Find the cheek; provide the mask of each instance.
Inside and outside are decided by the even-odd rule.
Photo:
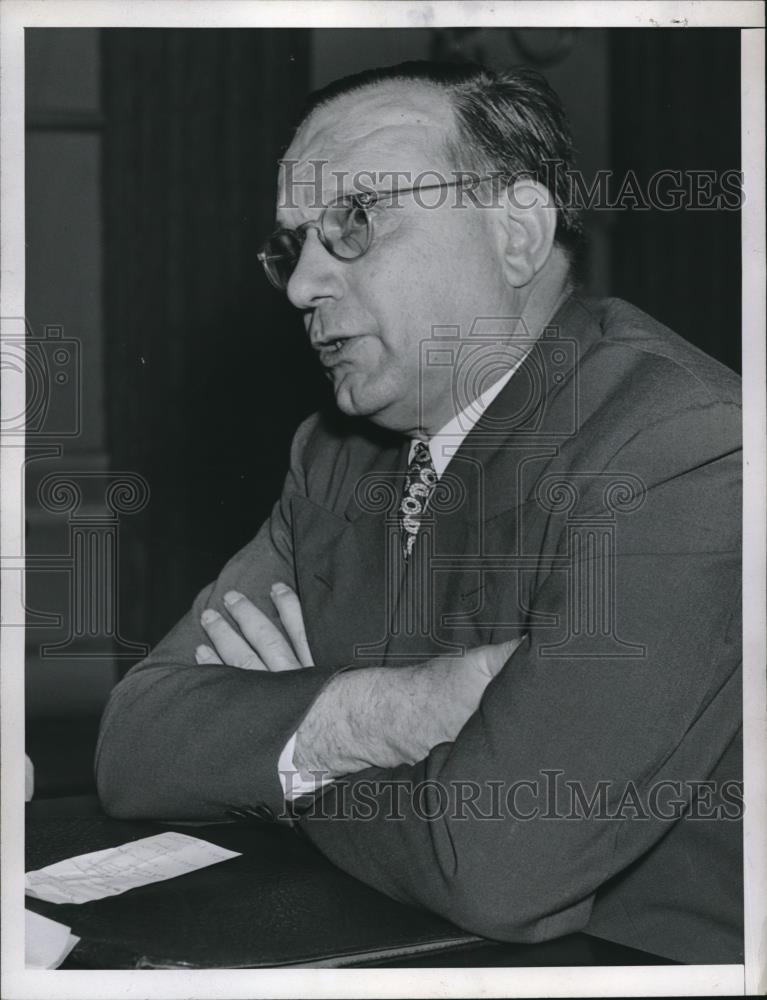
[[[375,319],[383,349],[411,366],[421,355],[423,342],[434,339],[435,326],[458,326],[461,335],[466,335],[477,317],[485,315],[499,304],[497,290],[492,283],[491,256],[484,231],[458,224],[461,220],[430,213],[425,213],[383,239],[365,259],[365,268],[355,276],[356,295],[367,312]]]

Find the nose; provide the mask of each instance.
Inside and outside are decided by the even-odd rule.
[[[339,299],[343,292],[343,279],[340,269],[344,266],[343,262],[332,256],[322,243],[315,227],[310,227],[307,232],[297,265],[288,282],[286,292],[290,301],[296,308],[304,310],[315,308],[327,299]]]

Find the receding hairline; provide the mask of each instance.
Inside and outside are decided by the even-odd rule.
[[[453,144],[460,136],[460,125],[449,88],[428,80],[414,80],[404,77],[365,82],[349,90],[332,96],[313,107],[297,125],[291,145],[298,139],[306,141],[313,137],[313,123],[319,131],[322,127],[322,115],[336,110],[343,112],[345,103],[350,110],[359,106],[360,99],[371,99],[371,114],[377,111],[392,112],[398,107],[402,112],[402,124],[418,125],[422,124],[442,130],[444,151],[448,154],[452,154]],[[343,135],[343,120],[338,125],[339,133]],[[391,125],[397,125],[396,121],[392,118]],[[399,97],[407,98],[400,102]]]
[[[310,95],[300,117],[293,139],[325,108],[353,108],[356,100],[372,93],[389,97],[407,94],[406,105],[412,106],[415,95],[429,95],[427,111],[433,123],[443,122],[442,139],[438,147],[449,169],[497,173],[508,179],[528,175],[545,184],[553,196],[557,207],[556,241],[574,262],[578,260],[584,245],[580,206],[572,201],[568,179],[575,153],[570,124],[560,97],[540,72],[524,65],[499,72],[475,63],[462,64],[416,61],[368,70],[339,79]],[[552,173],[550,164],[562,165]]]

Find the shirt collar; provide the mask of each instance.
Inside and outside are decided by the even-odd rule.
[[[437,477],[441,477],[453,457],[467,436],[522,363],[529,352],[527,352],[515,361],[501,377],[440,429],[427,442]],[[418,439],[412,439],[408,457],[408,464],[412,461]]]

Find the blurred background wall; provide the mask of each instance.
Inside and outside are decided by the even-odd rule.
[[[634,171],[641,185],[658,169],[733,171],[740,167],[739,38],[737,30],[303,29],[255,30],[27,29],[27,316],[31,335],[49,364],[51,398],[76,393],[76,429],[54,398],[44,434],[31,435],[27,471],[27,547],[36,564],[27,577],[28,634],[27,681],[28,749],[37,766],[39,795],[88,789],[97,718],[115,679],[173,624],[228,557],[254,534],[279,493],[292,432],[303,417],[327,401],[326,387],[305,343],[300,320],[261,275],[255,252],[273,223],[274,166],[306,93],[341,75],[409,58],[478,59],[497,69],[525,63],[541,70],[562,96],[573,125],[581,170],[588,180],[600,170]],[[589,245],[583,273],[586,293],[626,297],[734,369],[740,365],[740,223],[737,211],[588,211]],[[51,501],[51,474],[75,483],[82,496],[77,505]],[[136,494],[115,508],[106,492],[121,474]],[[109,586],[117,592],[104,617],[91,595]]]

